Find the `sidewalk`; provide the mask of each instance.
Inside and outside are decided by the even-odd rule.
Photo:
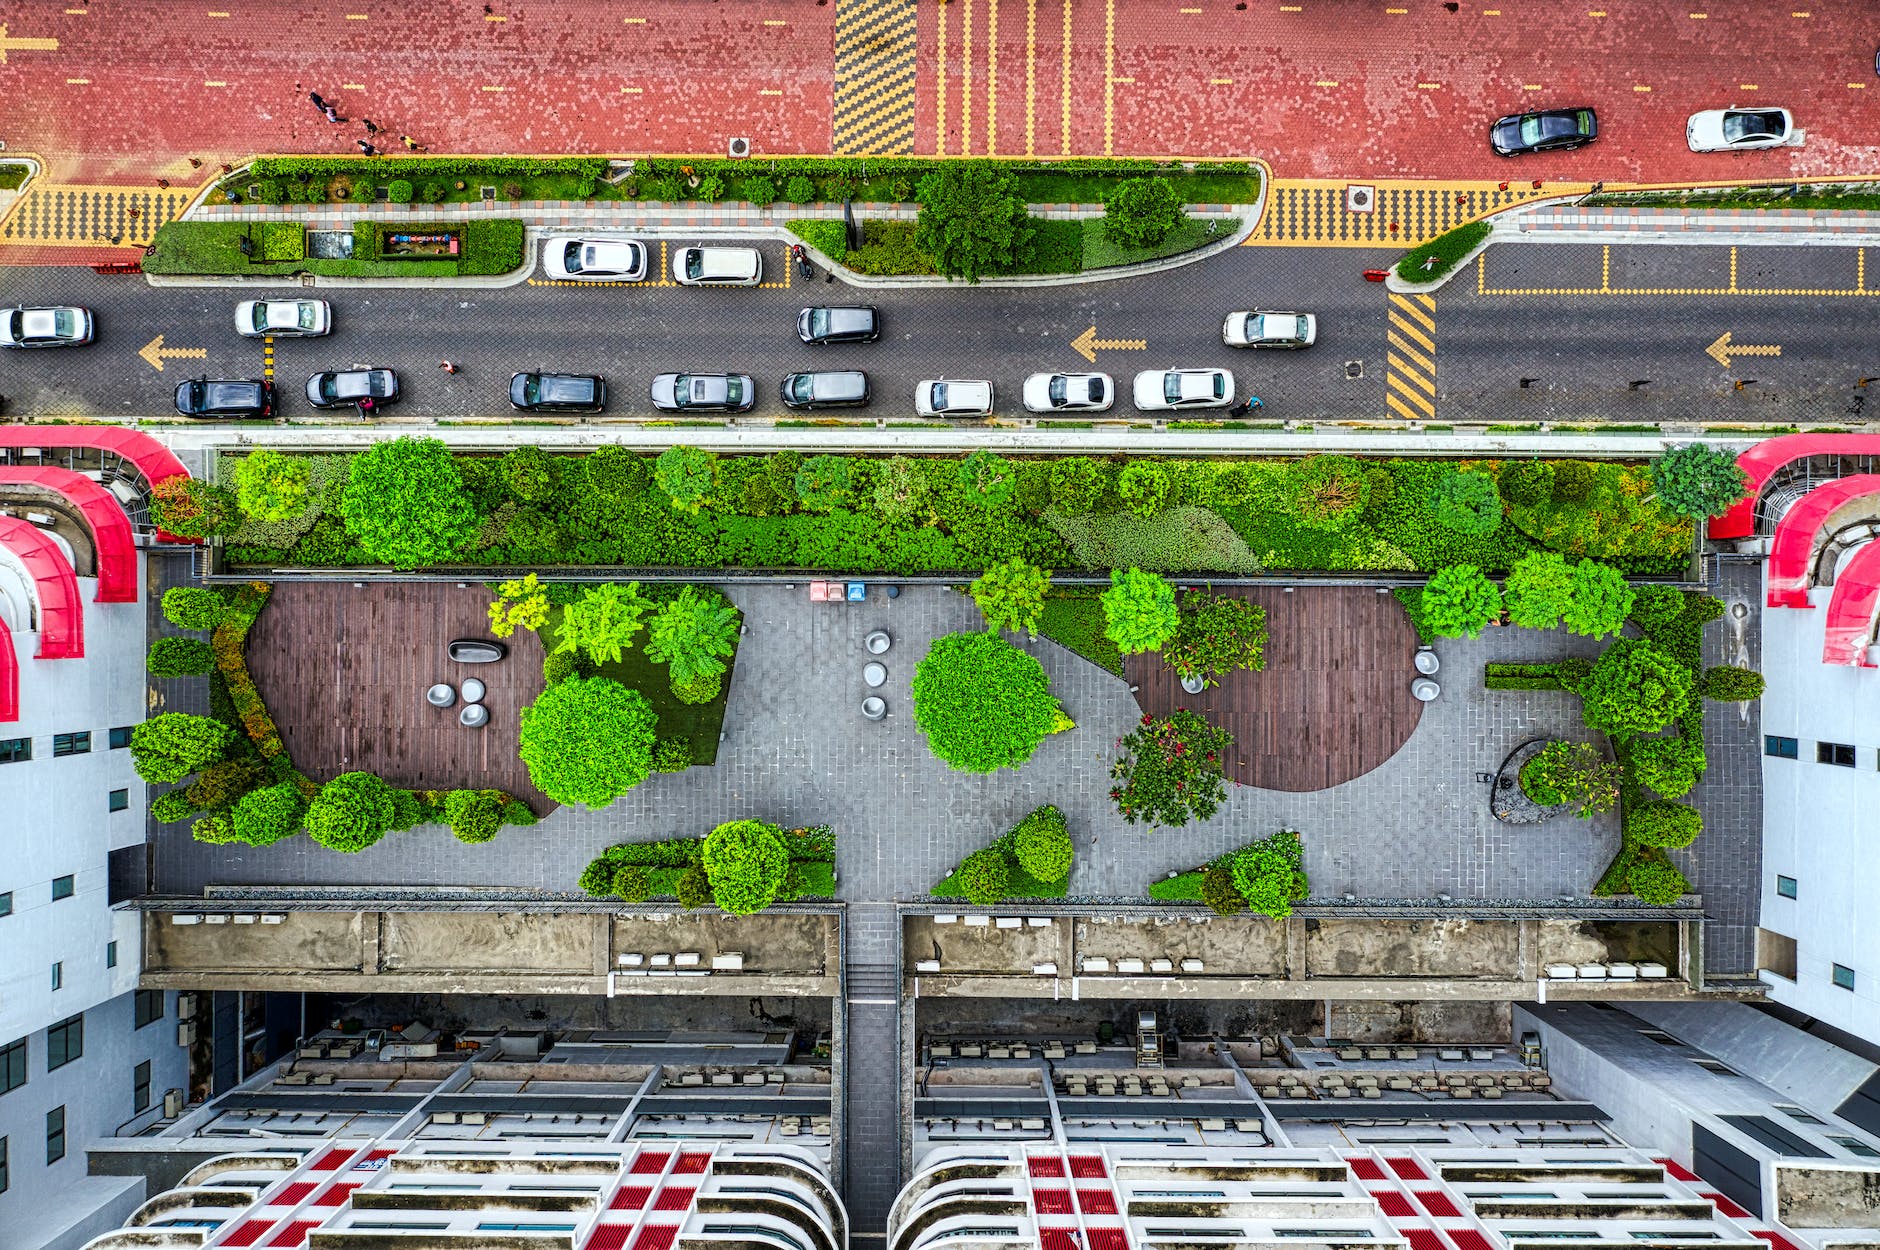
[[[1652,207],[1583,207],[1557,202],[1509,211],[1495,217],[1496,241],[1630,242],[1675,238],[1698,242],[1846,246],[1880,242],[1880,212]]]

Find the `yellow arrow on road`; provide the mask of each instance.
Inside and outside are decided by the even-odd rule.
[[[1733,345],[1731,332],[1726,331],[1704,350],[1725,369],[1731,367],[1731,357],[1742,356],[1780,356],[1782,348],[1778,345]]]
[[[138,355],[159,372],[164,371],[164,359],[201,359],[206,357],[206,348],[167,348],[163,346],[164,336],[159,334],[138,351]]]
[[[1146,350],[1146,340],[1108,340],[1096,338],[1096,327],[1093,325],[1070,342],[1070,346],[1088,361],[1094,363],[1096,358],[1095,354],[1097,350]]]
[[[56,38],[38,37],[9,37],[5,23],[0,23],[0,65],[6,64],[8,51],[56,51],[60,44]]]

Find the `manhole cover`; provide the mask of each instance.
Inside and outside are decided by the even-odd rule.
[[[1345,376],[1349,379],[1361,379],[1364,375],[1364,364],[1362,360],[1351,360],[1344,363]]]
[[[1356,213],[1369,213],[1375,211],[1375,188],[1369,185],[1357,184],[1348,184],[1345,196],[1345,206],[1348,211]]]

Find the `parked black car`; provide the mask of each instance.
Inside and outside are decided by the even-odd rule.
[[[878,311],[874,306],[806,307],[799,312],[798,327],[799,338],[805,343],[817,345],[870,342],[876,341],[880,336]]]
[[[1591,108],[1569,108],[1506,116],[1492,124],[1490,134],[1491,145],[1497,154],[1507,156],[1537,152],[1579,148],[1595,141],[1598,136],[1596,114]]]
[[[228,418],[235,419],[271,417],[274,401],[274,384],[264,380],[209,379],[205,377],[181,382],[175,391],[174,404],[177,413],[188,417],[207,419]]]
[[[795,372],[782,379],[781,397],[786,406],[795,409],[815,409],[839,407],[859,407],[867,405],[870,399],[870,388],[865,374],[860,371]]]
[[[599,413],[604,410],[607,396],[606,382],[598,376],[537,373],[517,373],[512,376],[509,392],[511,405],[522,411]]]

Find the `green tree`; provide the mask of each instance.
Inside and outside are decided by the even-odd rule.
[[[962,862],[955,875],[955,883],[968,901],[979,906],[989,906],[1002,900],[1009,892],[1011,871],[1014,865],[1012,857],[998,847],[987,847],[972,852]]]
[[[161,713],[133,728],[130,744],[133,767],[142,780],[153,783],[176,782],[221,758],[235,740],[236,732],[220,720],[186,713]]]
[[[441,440],[406,437],[376,443],[353,458],[339,509],[347,529],[370,558],[403,569],[449,561],[473,539],[478,529],[478,516],[451,453]]]
[[[1234,886],[1251,911],[1278,919],[1290,917],[1292,903],[1305,896],[1305,879],[1302,844],[1298,834],[1291,831],[1281,831],[1232,853],[1230,864]]]
[[[912,684],[915,720],[934,754],[957,770],[984,773],[1023,764],[1056,725],[1061,714],[1040,662],[999,637],[988,633],[958,633],[937,638],[916,668]]]
[[[1021,631],[1034,638],[1043,613],[1045,596],[1051,585],[1051,572],[1031,565],[1021,557],[1015,556],[991,566],[970,585],[969,592],[985,618],[989,631],[996,632],[1002,629]]]
[[[1438,523],[1459,533],[1472,536],[1484,536],[1494,533],[1501,525],[1503,516],[1502,501],[1494,478],[1478,471],[1459,469],[1447,473],[1437,481],[1431,500],[1432,513]]]
[[[583,805],[597,811],[645,780],[650,773],[658,718],[644,696],[610,679],[571,677],[547,688],[521,715],[519,752],[535,785],[556,802]]]
[[[1552,464],[1543,460],[1521,460],[1503,465],[1499,480],[1502,494],[1510,504],[1527,507],[1538,507],[1551,501],[1554,488],[1554,474]]]
[[[1624,773],[1620,764],[1606,759],[1595,746],[1582,742],[1555,741],[1547,744],[1538,754],[1523,765],[1519,777],[1520,789],[1533,801],[1544,806],[1573,805],[1577,816],[1584,818],[1611,810],[1617,804]]]
[[[701,866],[695,864],[682,871],[675,885],[675,895],[681,907],[692,911],[714,902],[709,876]]]
[[[1512,624],[1530,629],[1551,629],[1558,626],[1571,601],[1572,572],[1561,553],[1547,550],[1535,550],[1521,557],[1510,570],[1503,588],[1503,599]]]
[[[152,675],[162,678],[203,675],[214,668],[214,654],[209,644],[199,639],[179,636],[162,636],[152,642],[147,657],[147,668]]]
[[[673,689],[711,678],[721,678],[727,667],[725,660],[736,653],[739,624],[738,610],[715,591],[703,591],[693,586],[685,586],[677,599],[659,605],[652,618],[644,653],[654,662],[667,664]]]
[[[556,652],[584,654],[592,664],[619,663],[625,650],[642,627],[643,618],[652,606],[640,593],[639,582],[625,584],[605,583],[587,588],[577,600],[565,606],[558,626]]]
[[[627,448],[614,444],[605,444],[596,448],[583,460],[582,467],[589,486],[595,493],[607,498],[616,499],[632,494],[646,483],[646,468],[642,457]]]
[[[873,498],[876,510],[889,522],[904,522],[927,513],[931,505],[932,487],[918,462],[906,457],[893,457],[879,464]]]
[[[234,840],[256,846],[267,846],[298,833],[302,827],[307,805],[295,782],[284,781],[276,784],[249,791],[237,801],[232,812]]]
[[[1420,602],[1425,626],[1430,632],[1443,637],[1477,637],[1488,624],[1498,619],[1503,607],[1501,592],[1476,565],[1460,564],[1448,566],[1434,573],[1423,589]]]
[[[1104,202],[1103,230],[1108,240],[1120,247],[1136,249],[1149,248],[1159,244],[1184,221],[1184,204],[1170,181],[1162,177],[1140,177],[1120,181],[1107,193]]]
[[[1257,671],[1265,668],[1263,649],[1267,638],[1266,609],[1233,595],[1191,591],[1180,602],[1180,622],[1175,634],[1163,648],[1163,659],[1181,675],[1201,678],[1206,688],[1218,685],[1218,679],[1236,671]]]
[[[1600,639],[1620,632],[1633,608],[1634,592],[1618,569],[1594,560],[1584,559],[1572,567],[1569,600],[1563,621],[1570,633]]]
[[[236,840],[233,822],[228,812],[203,815],[193,822],[191,831],[193,839],[200,842],[215,844],[226,844]]]
[[[685,738],[663,738],[656,741],[654,756],[654,768],[656,772],[669,773],[684,772],[693,765],[693,749],[691,741]]]
[[[961,491],[967,501],[978,507],[993,508],[1002,506],[1012,497],[1017,485],[1016,467],[1009,461],[986,448],[978,448],[959,463],[957,478]]]
[[[1687,609],[1686,593],[1676,587],[1661,585],[1648,585],[1635,591],[1631,618],[1649,637],[1677,625]]]
[[[161,599],[162,610],[166,618],[179,628],[198,631],[211,631],[221,624],[228,611],[227,601],[219,591],[207,587],[177,586],[165,591]]]
[[[788,854],[780,827],[749,819],[720,824],[704,838],[700,861],[709,879],[713,898],[721,909],[732,914],[748,914],[763,910],[773,902],[788,872]]]
[[[546,622],[550,607],[546,593],[535,573],[529,573],[523,578],[504,581],[498,587],[498,598],[489,605],[488,616],[491,633],[498,638],[508,638],[519,628],[535,632]]]
[[[1688,847],[1702,831],[1703,823],[1701,815],[1695,808],[1682,804],[1661,800],[1637,804],[1628,810],[1624,823],[1624,833],[1628,839],[1642,846],[1671,849]]]
[[[1667,862],[1655,859],[1640,859],[1631,866],[1628,875],[1628,887],[1640,900],[1649,904],[1664,906],[1676,904],[1689,890],[1689,883],[1677,869]]]
[[[540,447],[526,445],[515,448],[505,454],[499,462],[502,476],[509,493],[517,500],[526,503],[546,501],[554,496],[558,481],[557,461]]]
[[[1181,623],[1173,587],[1158,574],[1132,568],[1112,571],[1112,587],[1100,596],[1105,622],[1105,633],[1124,655],[1159,649],[1175,635]]]
[[[915,242],[920,252],[931,258],[942,274],[977,282],[982,275],[1013,272],[1032,257],[1034,229],[1024,201],[1018,196],[1015,176],[991,162],[949,162],[920,180],[917,196],[920,204]]]
[[[1765,688],[1765,679],[1756,670],[1731,666],[1714,666],[1704,671],[1703,692],[1706,698],[1718,701],[1745,702],[1761,698]]]
[[[1124,468],[1117,477],[1117,496],[1135,516],[1146,518],[1158,515],[1169,506],[1172,485],[1168,472],[1158,464],[1146,461],[1134,461]]]
[[[1651,462],[1650,472],[1657,499],[1668,511],[1696,520],[1721,516],[1750,492],[1750,479],[1729,453],[1701,443],[1689,443],[1669,449]]]
[[[1166,718],[1144,714],[1137,728],[1121,740],[1122,755],[1113,762],[1110,796],[1128,823],[1146,822],[1152,827],[1177,827],[1213,816],[1226,796],[1222,755],[1234,740],[1232,734],[1188,709],[1178,709]]]
[[[499,790],[454,790],[445,795],[442,814],[454,837],[467,844],[477,844],[492,841],[503,825],[503,796]]]
[[[1621,639],[1611,644],[1596,662],[1582,691],[1584,717],[1589,727],[1620,736],[1658,731],[1686,709],[1691,697],[1692,673],[1665,651],[1644,640]]]
[[[825,454],[808,457],[798,471],[793,482],[796,497],[805,509],[817,512],[829,512],[852,502],[853,476],[850,457],[839,455]]]
[[[1687,738],[1680,735],[1665,737],[1636,736],[1627,746],[1627,754],[1634,776],[1640,784],[1669,799],[1682,797],[1691,790],[1704,774],[1707,762],[1701,738]]]
[[[341,774],[321,787],[307,808],[305,822],[309,835],[322,846],[335,851],[355,853],[377,843],[393,826],[397,818],[397,806],[393,789],[374,774],[357,771]]]
[[[676,510],[692,514],[701,511],[715,484],[717,456],[713,453],[689,446],[673,446],[662,452],[655,461],[654,482],[668,497]]]
[[[161,795],[152,801],[150,809],[152,818],[161,823],[174,823],[186,819],[200,810],[189,798],[186,789],[176,789]]]
[[[1351,457],[1339,455],[1314,455],[1297,462],[1290,474],[1291,501],[1299,522],[1308,528],[1334,532],[1347,528],[1361,517],[1371,495],[1370,472],[1365,464]]]
[[[1056,806],[1046,805],[1031,812],[1015,827],[1012,837],[1012,851],[1019,867],[1030,876],[1041,882],[1062,882],[1067,879],[1073,863],[1074,849],[1065,816]]]
[[[286,521],[301,514],[307,506],[310,471],[304,460],[267,448],[258,448],[239,460],[233,473],[240,509],[252,519],[264,522]]]

